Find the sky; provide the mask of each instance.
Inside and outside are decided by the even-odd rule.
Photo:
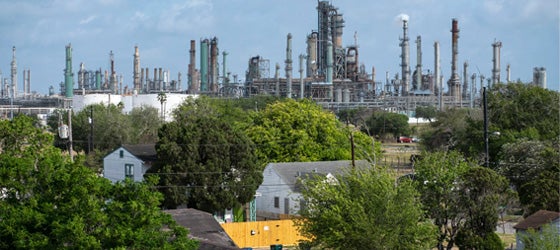
[[[73,51],[73,69],[76,83],[79,66],[82,62],[88,70],[109,69],[109,52],[114,52],[116,74],[123,76],[123,84],[132,87],[134,45],[139,47],[141,68],[157,68],[169,69],[172,80],[177,78],[177,73],[181,71],[183,90],[186,85],[190,40],[196,40],[198,69],[200,61],[198,52],[201,39],[217,37],[220,52],[227,51],[227,71],[243,80],[251,57],[258,55],[270,61],[270,75],[274,76],[274,65],[279,62],[283,76],[287,34],[292,33],[294,79],[299,77],[298,55],[306,52],[306,36],[317,29],[317,0],[185,0],[181,1],[121,0],[0,0],[0,69],[4,78],[9,77],[12,57],[12,45],[16,47],[18,71],[18,91],[23,91],[23,69],[31,70],[31,90],[46,95],[51,85],[58,91],[60,82],[64,81],[65,46],[71,43]],[[558,0],[461,0],[449,1],[427,0],[332,0],[331,4],[344,16],[343,46],[359,44],[359,59],[369,71],[374,66],[376,70],[376,81],[384,81],[386,71],[392,77],[401,71],[399,39],[402,35],[400,16],[407,15],[410,41],[410,62],[413,70],[416,63],[416,36],[422,36],[422,61],[424,73],[434,68],[434,41],[440,42],[441,74],[448,80],[451,73],[451,20],[457,18],[459,26],[459,73],[462,77],[462,62],[469,62],[469,75],[475,73],[491,77],[492,61],[492,42],[501,41],[501,80],[506,80],[506,65],[510,63],[512,80],[532,81],[533,67],[546,67],[548,89],[559,90],[559,39],[560,9]]]

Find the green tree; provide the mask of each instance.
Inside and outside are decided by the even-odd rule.
[[[380,151],[380,145],[373,142],[371,138],[359,131],[355,131],[337,120],[333,114],[324,110],[318,105],[307,99],[298,101],[288,99],[270,104],[260,111],[253,113],[251,126],[246,129],[247,133],[258,146],[257,152],[260,158],[270,162],[315,161],[352,159],[350,138],[353,137],[356,150],[355,157],[363,159],[374,158],[374,153]]]
[[[382,111],[374,112],[371,116],[366,119],[366,125],[374,135],[379,135],[384,138],[386,134],[391,134],[395,138],[405,135],[410,135],[411,131],[410,127],[408,123],[408,118],[406,115],[388,112]]]
[[[518,191],[521,204],[525,209],[525,214],[528,215],[542,209],[546,210],[559,211],[560,197],[560,192],[558,188],[560,185],[559,173],[560,175],[560,150],[558,141],[534,141],[525,139],[521,139],[514,143],[507,143],[502,146],[499,163],[496,170],[508,178]]]
[[[424,208],[429,216],[439,228],[438,249],[451,249],[455,244],[468,249],[492,249],[501,244],[494,233],[498,220],[498,209],[508,202],[507,198],[512,196],[507,179],[490,169],[478,166],[476,161],[466,159],[457,151],[425,153],[420,161],[415,164],[417,185],[421,195]]]
[[[158,160],[150,171],[160,176],[159,189],[165,196],[164,207],[173,208],[183,204],[209,212],[214,212],[234,207],[239,204],[244,204],[252,199],[256,190],[262,181],[262,166],[255,155],[256,146],[241,130],[236,128],[226,120],[220,119],[222,115],[205,98],[200,99],[189,99],[177,108],[174,114],[174,121],[164,124],[159,131],[159,140],[156,146]]]
[[[460,202],[461,192],[456,185],[460,180],[462,175],[467,172],[468,168],[475,165],[465,161],[461,154],[454,151],[444,152],[427,153],[423,154],[422,159],[415,163],[416,178],[423,205],[428,217],[432,219],[434,223],[438,228],[439,235],[437,238],[437,249],[451,249],[455,243],[455,239],[466,217],[462,209],[462,205]]]
[[[523,245],[525,249],[560,249],[560,242],[558,238],[558,229],[550,224],[545,224],[540,230],[530,229],[524,233],[520,233],[520,237]]]
[[[500,239],[495,233],[498,222],[499,207],[502,201],[501,196],[509,192],[508,182],[507,179],[489,168],[476,166],[468,169],[468,171],[461,176],[461,180],[456,187],[464,192],[460,192],[460,202],[466,215],[465,223],[457,237],[457,245],[462,249],[503,249],[504,247]]]
[[[142,249],[196,249],[197,243],[187,237],[188,232],[183,228],[177,226],[170,216],[159,210],[158,206],[162,195],[152,190],[147,183],[134,183],[130,181],[113,185],[106,179],[100,177],[83,165],[80,157],[73,163],[52,145],[53,136],[33,126],[30,119],[24,116],[19,116],[11,121],[0,121],[0,142],[10,142],[2,146],[0,157],[0,189],[2,193],[0,200],[0,249],[58,249],[62,248],[87,249],[112,249],[119,248]],[[22,143],[10,141],[15,138]]]
[[[428,249],[434,246],[437,235],[436,228],[424,215],[417,193],[410,181],[404,181],[395,186],[395,180],[387,169],[372,169],[350,171],[344,175],[336,176],[336,180],[312,179],[305,182],[302,194],[307,203],[300,212],[302,219],[297,222],[300,232],[313,240],[313,243],[323,248],[334,249]]]
[[[431,123],[433,118],[435,118],[437,114],[437,111],[435,107],[433,106],[417,106],[415,112],[415,118],[422,118],[426,119]]]
[[[521,138],[526,137],[531,134],[535,136],[534,140],[552,140],[560,137],[560,104],[560,92],[554,91],[528,84],[518,83],[510,83],[508,84],[498,84],[492,87],[488,93],[488,106],[490,123],[495,125],[502,134],[512,133],[511,138]],[[529,132],[531,130],[537,133]]]

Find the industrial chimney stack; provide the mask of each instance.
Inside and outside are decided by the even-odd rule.
[[[493,51],[493,58],[492,81],[492,85],[494,85],[500,82],[500,50],[503,44],[499,41],[492,43]]]
[[[286,76],[287,92],[287,98],[291,98],[292,90],[292,41],[292,37],[291,33],[288,33],[287,38],[286,56],[285,65]]]
[[[449,95],[458,98],[460,97],[460,85],[461,85],[458,73],[457,74],[458,54],[458,40],[459,36],[458,21],[457,19],[452,19],[452,31],[451,29],[452,37],[452,65],[451,70],[452,68],[451,76],[448,82],[449,91]]]
[[[409,54],[409,48],[408,27],[408,21],[405,19],[402,20],[403,24],[403,37],[399,40],[401,40],[400,46],[402,49],[401,57],[402,61],[401,60],[402,74],[402,95],[404,96],[408,95],[409,89],[410,77]]]

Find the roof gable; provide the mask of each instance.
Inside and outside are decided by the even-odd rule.
[[[340,161],[331,161],[309,162],[299,162],[277,163],[271,163],[266,167],[273,169],[284,182],[295,192],[299,192],[301,187],[298,183],[298,179],[331,175],[336,176],[347,172],[352,169],[351,161],[347,160]],[[370,163],[364,160],[358,160],[360,161],[355,161],[356,167],[361,168],[367,168]]]
[[[556,220],[560,218],[560,212],[551,211],[545,210],[540,210],[529,216],[514,226],[515,229],[521,229],[525,230],[530,229],[539,229],[544,225]]]
[[[155,144],[123,144],[121,147],[136,157],[144,161],[155,161],[157,158],[157,153],[155,148]]]
[[[177,223],[177,224],[189,229],[189,235],[200,242],[199,249],[205,250],[216,249],[239,249],[222,227],[210,213],[194,209],[187,209],[164,210],[164,212],[170,214]]]

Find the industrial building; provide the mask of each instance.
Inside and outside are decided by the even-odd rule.
[[[501,82],[500,57],[501,41],[494,41],[491,45],[493,50],[492,61],[492,76],[487,78],[483,75],[468,72],[468,59],[464,58],[462,77],[459,71],[459,20],[451,19],[451,71],[448,76],[446,92],[443,85],[444,75],[440,68],[441,60],[438,40],[433,42],[434,65],[432,71],[423,64],[422,37],[416,35],[416,65],[411,72],[409,24],[408,18],[402,18],[402,36],[396,41],[401,49],[400,60],[400,73],[390,77],[387,71],[383,80],[376,79],[375,66],[368,66],[359,55],[359,45],[355,37],[354,44],[342,45],[345,23],[343,13],[329,1],[317,1],[317,27],[309,32],[306,38],[306,54],[292,55],[292,34],[286,34],[286,53],[283,65],[275,64],[272,77],[270,61],[258,55],[249,57],[244,82],[238,81],[238,75],[227,71],[227,52],[223,51],[221,61],[218,37],[200,39],[198,50],[199,62],[197,67],[197,44],[195,40],[190,40],[186,85],[184,87],[180,71],[173,75],[164,66],[152,67],[143,67],[141,63],[141,48],[137,44],[134,48],[132,61],[133,73],[130,82],[123,82],[123,75],[115,70],[113,50],[108,53],[109,68],[93,67],[89,69],[83,61],[79,63],[78,71],[74,74],[71,43],[65,46],[66,53],[64,75],[58,92],[51,86],[47,97],[31,93],[31,69],[23,69],[23,93],[18,92],[16,48],[13,49],[10,78],[4,78],[0,75],[1,90],[0,111],[3,116],[29,108],[28,113],[40,113],[46,111],[39,108],[72,108],[77,111],[88,105],[98,103],[124,103],[126,111],[142,104],[159,108],[158,93],[168,93],[168,113],[188,96],[207,95],[216,97],[239,98],[257,95],[272,95],[290,98],[311,98],[326,108],[334,110],[360,107],[379,108],[412,115],[417,105],[431,105],[442,109],[446,107],[474,107],[478,104],[482,87]],[[546,68],[534,67],[533,84],[546,88]],[[510,81],[510,68],[508,64],[506,79]]]

